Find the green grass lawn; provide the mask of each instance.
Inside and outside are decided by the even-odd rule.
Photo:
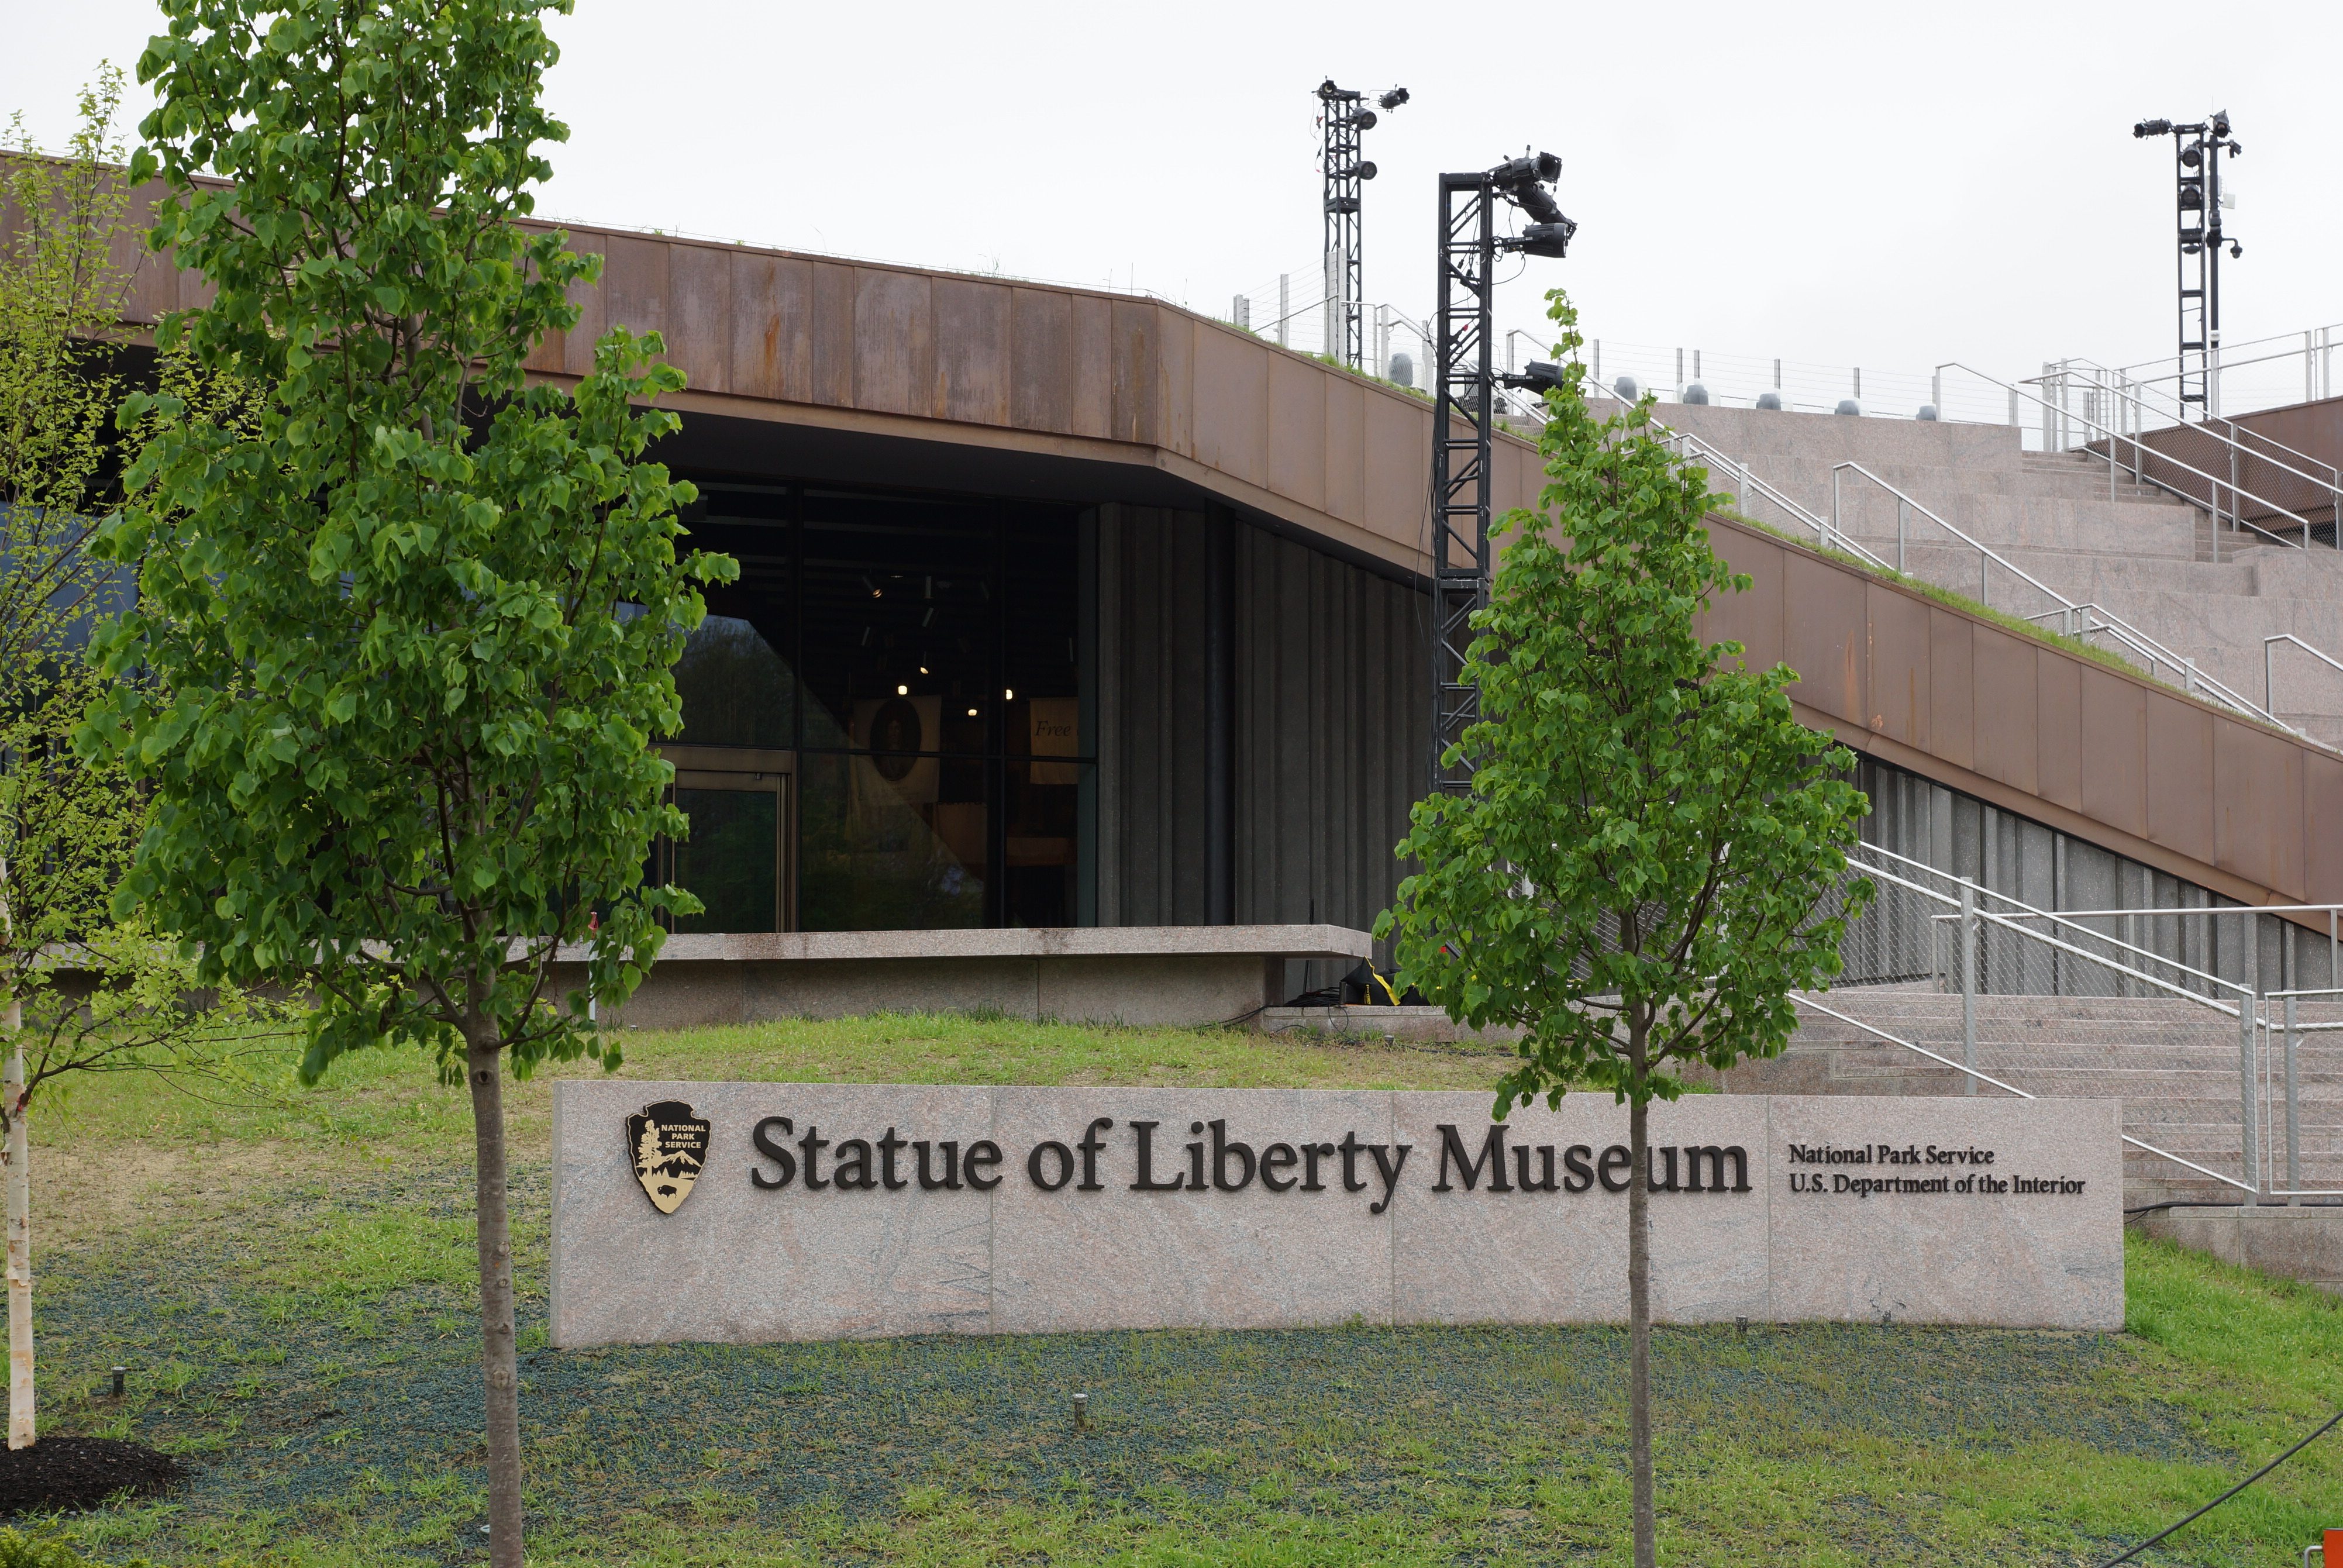
[[[1595,1328],[1178,1332],[555,1352],[544,1345],[548,1098],[541,1080],[513,1095],[532,1562],[549,1563],[1624,1563],[1624,1334]],[[344,1061],[326,1089],[237,1103],[198,1101],[133,1079],[83,1085],[36,1122],[37,1288],[45,1430],[135,1437],[185,1455],[196,1479],[170,1500],[35,1524],[99,1562],[352,1563],[478,1562],[483,1503],[466,1104],[415,1054]],[[2205,1501],[2343,1405],[2343,1320],[2329,1299],[2136,1239],[2129,1248],[2129,1332],[2114,1336],[1843,1326],[1662,1331],[1655,1351],[1663,1555],[1675,1564],[2095,1563]],[[928,1017],[627,1036],[625,1077],[1486,1088],[1502,1059],[1202,1031],[1093,1030]],[[2292,1563],[2320,1525],[2343,1523],[2343,1442],[2332,1436],[2147,1562]],[[1091,1392],[1097,1430],[1077,1436],[1067,1414],[1073,1392]],[[114,1362],[134,1368],[126,1401],[99,1392]]]

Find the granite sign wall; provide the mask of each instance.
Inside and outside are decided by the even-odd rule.
[[[1575,1095],[1492,1122],[1485,1093],[563,1081],[556,1085],[551,1327],[556,1345],[691,1341],[742,1342],[953,1332],[1020,1332],[1143,1327],[1623,1321],[1625,1310],[1627,1113],[1606,1095]],[[1699,1095],[1654,1108],[1651,1157],[1654,1310],[1663,1322],[1825,1320],[2117,1329],[2124,1314],[2117,1101]]]

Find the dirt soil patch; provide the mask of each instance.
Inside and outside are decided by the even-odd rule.
[[[186,1478],[179,1462],[142,1443],[96,1437],[53,1436],[22,1450],[0,1450],[0,1515],[84,1510],[122,1495],[144,1497],[165,1492]]]

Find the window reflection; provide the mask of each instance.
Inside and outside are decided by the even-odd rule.
[[[691,744],[783,749],[793,745],[794,681],[787,663],[771,644],[745,619],[709,614],[689,638],[674,670],[686,719],[681,739]]]
[[[980,779],[950,778],[936,758],[918,759],[896,779],[885,776],[879,757],[814,753],[801,759],[800,912],[802,927],[809,931],[980,927],[986,919],[988,815]]]
[[[709,591],[709,618],[689,642],[677,669],[688,741],[699,748],[786,748],[797,753],[794,924],[804,930],[1073,924],[1081,910],[1081,800],[1091,776],[1080,699],[1081,578],[1076,515],[1071,509],[984,501],[727,484],[701,482],[702,501],[687,521],[696,545],[733,554],[743,565],[739,581]]]

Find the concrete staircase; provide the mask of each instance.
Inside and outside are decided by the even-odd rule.
[[[2107,998],[1990,996],[1978,999],[1978,1069],[2034,1096],[2120,1097],[2127,1134],[2228,1176],[2238,1176],[2241,1111],[2239,1026],[2205,1008],[2180,1001]],[[1958,1096],[1965,1076],[1832,1018],[1803,1010],[1800,1029],[1784,1056],[1721,1075],[1727,1092]],[[2343,1188],[2343,1032],[2302,1035],[2297,1054],[2302,1175],[2306,1187]],[[1961,999],[1925,990],[1855,988],[1830,992],[1827,1004],[1885,1032],[1958,1060],[1961,1053]],[[2126,1206],[2170,1201],[2231,1201],[2238,1192],[2141,1150],[2126,1147]],[[2276,1100],[2276,1170],[2284,1181],[2283,1101]],[[1978,1094],[2001,1092],[1980,1083]]]
[[[2242,696],[2259,702],[2263,688],[2263,638],[2287,631],[2343,659],[2343,552],[2322,547],[2299,551],[2212,521],[2203,511],[2109,469],[2087,454],[2026,454],[2016,427],[1894,420],[1666,404],[1657,413],[1669,427],[1697,436],[1815,514],[1831,517],[1835,466],[1858,462],[2073,602],[2099,604]],[[1980,581],[1979,556],[1914,512],[1906,518],[1902,559],[1910,574],[2022,617],[2050,610],[2054,601],[1997,568]],[[2277,663],[2276,711],[2327,744],[2343,746],[2343,676],[2281,646]],[[1844,532],[1891,563],[1897,558],[1898,506],[1895,497],[1851,475],[1842,477],[1838,515]],[[1754,498],[1744,509],[1777,527],[1789,521]],[[1712,470],[1712,487],[1729,494],[1737,488],[1734,472]]]

